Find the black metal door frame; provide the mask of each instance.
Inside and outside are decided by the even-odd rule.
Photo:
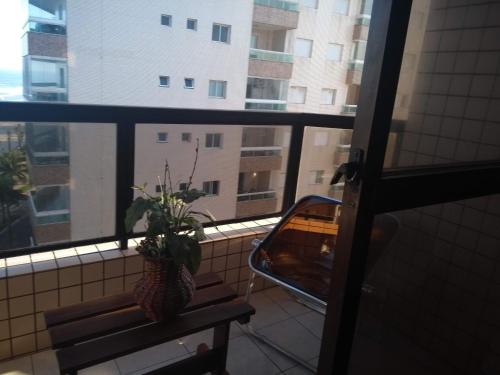
[[[331,284],[321,346],[318,368],[318,374],[348,374],[351,350],[354,337],[369,244],[374,214],[487,195],[500,192],[500,161],[477,163],[467,163],[419,168],[405,168],[384,172],[383,167],[387,142],[391,128],[393,110],[411,10],[412,0],[375,0],[372,15],[357,113],[351,144],[351,157],[354,150],[363,150],[363,159],[359,184],[346,182],[343,197],[343,206],[334,264],[331,275]]]

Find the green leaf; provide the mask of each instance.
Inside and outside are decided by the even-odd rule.
[[[126,212],[125,224],[125,228],[127,232],[131,232],[134,226],[144,215],[152,206],[153,202],[147,200],[142,197],[137,197],[133,202]]]
[[[201,261],[201,247],[197,241],[193,239],[190,238],[189,245],[189,251],[187,255],[186,264],[185,262],[186,267],[190,272],[190,273],[194,275],[198,271]]]
[[[190,190],[175,192],[173,195],[175,198],[183,200],[186,203],[190,203],[206,195],[206,193],[202,191],[195,189],[190,189]]]

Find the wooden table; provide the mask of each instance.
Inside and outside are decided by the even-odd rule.
[[[188,374],[202,374],[210,371],[214,374],[224,374],[226,363],[230,325],[233,320],[246,324],[255,312],[254,308],[245,302],[235,301],[237,293],[228,286],[214,273],[195,276],[196,290],[193,299],[178,317],[166,323],[150,321],[134,300],[131,292],[102,298],[78,304],[47,311],[44,313],[47,326],[52,342],[52,347],[56,352],[61,374],[76,374],[78,370],[207,329],[214,328],[213,348],[206,351],[206,345],[200,345],[198,354],[147,374],[176,374],[180,372]]]

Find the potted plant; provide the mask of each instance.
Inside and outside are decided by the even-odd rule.
[[[133,201],[126,214],[125,225],[127,232],[131,231],[137,222],[146,216],[146,231],[145,238],[136,249],[145,259],[145,272],[142,278],[136,285],[134,291],[135,300],[145,312],[148,318],[157,321],[166,320],[176,315],[192,298],[195,288],[193,276],[198,269],[201,261],[201,248],[198,242],[205,238],[203,227],[200,220],[206,218],[213,222],[213,217],[208,213],[199,212],[192,209],[191,203],[206,194],[202,191],[191,188],[198,158],[198,141],[197,141],[194,164],[185,191],[174,191],[168,161],[166,161],[162,180],[158,176],[161,192],[156,196],[150,195],[146,190],[147,184],[132,187],[143,193]]]

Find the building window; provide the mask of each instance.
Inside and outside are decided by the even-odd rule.
[[[160,143],[166,143],[168,140],[168,133],[166,132],[158,132],[157,135],[157,142]]]
[[[212,36],[212,40],[215,41],[226,43],[230,43],[230,38],[231,26],[229,25],[225,25],[213,23]]]
[[[354,42],[353,45],[351,60],[356,61],[364,61],[366,50],[367,43],[368,42],[359,40]],[[403,62],[404,64],[404,60],[403,58]]]
[[[190,19],[188,18],[186,23],[186,27],[187,29],[196,31],[197,29],[197,20],[195,19]]]
[[[295,56],[304,57],[311,57],[313,41],[308,39],[297,38],[295,42]]]
[[[226,90],[227,82],[225,81],[210,80],[209,83],[209,97],[218,98],[222,98],[223,100],[226,96]]]
[[[336,96],[337,90],[333,89],[323,89],[322,88],[321,93],[320,103],[324,105],[334,105],[335,103]]]
[[[300,0],[300,3],[305,7],[307,7],[317,9],[318,7],[318,0]]]
[[[185,142],[191,142],[191,133],[182,133],[181,138],[182,141]]]
[[[184,78],[184,88],[187,89],[194,89],[195,86],[195,82],[194,78]]]
[[[345,15],[348,15],[349,9],[349,0],[335,0],[334,7],[334,11],[337,13]]]
[[[203,192],[204,192],[208,195],[218,195],[219,193],[219,188],[220,182],[218,181],[207,181],[203,182]]]
[[[161,17],[161,25],[167,26],[171,27],[172,25],[172,17],[173,16],[169,15],[162,14]]]
[[[291,86],[290,89],[289,101],[290,103],[299,104],[304,104],[306,99],[307,87],[293,86]]]
[[[163,191],[161,190],[166,191],[166,185],[164,184],[160,185],[156,185],[155,189],[156,193],[160,193]]]
[[[362,2],[360,10],[360,14],[363,15],[371,15],[372,12],[373,0],[362,0]]]
[[[206,133],[206,138],[205,147],[208,148],[222,148],[222,134],[220,133],[208,133],[207,135]]]
[[[313,185],[323,184],[324,180],[324,170],[314,170],[316,171],[311,171],[310,174],[309,179],[310,177],[310,184]]]
[[[333,61],[340,62],[342,59],[343,45],[334,43],[329,43],[327,53],[327,59]]]
[[[168,76],[159,76],[159,86],[164,87],[169,87],[170,83],[170,77]]]
[[[179,186],[179,191],[186,191],[187,189],[188,184],[186,183],[180,183]]]

